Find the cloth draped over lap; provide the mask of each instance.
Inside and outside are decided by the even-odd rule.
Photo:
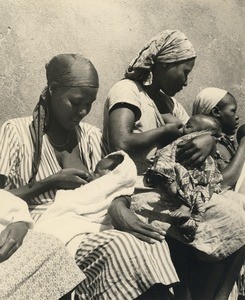
[[[220,173],[217,169],[214,161],[210,156],[205,162],[199,170],[188,170],[179,164],[175,164],[175,158],[176,145],[181,141],[203,133],[197,133],[186,136],[183,136],[170,145],[166,146],[157,154],[152,166],[147,172],[144,179],[144,184],[153,186],[157,175],[166,183],[163,188],[146,188],[144,193],[141,193],[142,187],[136,193],[131,204],[131,209],[136,212],[140,219],[153,225],[163,230],[166,234],[192,246],[201,252],[198,252],[201,259],[209,261],[216,260],[220,260],[230,255],[244,245],[245,237],[245,216],[244,212],[245,204],[245,195],[230,191],[221,193],[220,184],[222,177]],[[197,221],[195,239],[191,242],[187,242],[183,236],[178,225],[170,216],[170,212],[178,208],[184,201],[192,210],[192,218]],[[177,193],[179,197],[173,196],[173,190]]]
[[[122,155],[124,159],[116,168],[109,173],[89,183],[74,190],[61,190],[57,191],[55,201],[46,211],[38,221],[35,226],[35,230],[50,233],[57,237],[66,244],[74,237],[82,233],[100,232],[101,231],[112,228],[109,217],[107,214],[107,210],[110,204],[116,197],[129,195],[133,194],[137,173],[135,164],[124,151],[118,151],[108,155],[108,156],[116,154]]]
[[[29,230],[24,238],[22,245],[6,260],[0,263],[0,299],[4,300],[41,299],[50,299],[57,300],[74,288],[85,279],[84,273],[76,266],[75,261],[62,243],[57,239],[49,234],[39,233],[32,230],[34,223],[30,215],[26,202],[12,194],[4,190],[0,190],[0,236],[5,228],[9,225],[18,222],[24,222],[28,226]],[[46,279],[52,277],[52,281]]]

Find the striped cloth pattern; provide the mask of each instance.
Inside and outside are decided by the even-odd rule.
[[[169,250],[166,242],[158,242],[154,245],[145,243],[139,240],[130,234],[114,230],[97,233],[86,233],[76,255],[76,263],[84,271],[88,278],[77,287],[77,295],[78,299],[97,299],[101,300],[106,299],[134,299],[149,288],[152,284],[161,283],[169,285],[178,281],[178,278],[171,260]],[[0,131],[0,173],[6,177],[5,184],[6,189],[16,188],[27,185],[31,176],[33,156],[34,151],[31,137],[32,125],[31,127],[32,117],[28,117],[9,120],[4,123]],[[101,131],[95,127],[85,123],[81,122],[77,129],[78,142],[81,158],[89,171],[94,171],[96,165],[99,160],[108,153],[108,151],[101,134]],[[58,172],[61,169],[56,158],[54,150],[45,134],[43,138],[42,156],[36,179],[38,181]],[[36,222],[43,212],[53,201],[55,194],[55,190],[51,190],[33,199],[28,203],[31,210],[33,219]]]
[[[170,285],[178,281],[178,277],[176,273],[170,257],[168,245],[165,241],[153,244],[149,244],[138,239],[131,234],[115,230],[108,230],[97,234],[91,233],[86,234],[81,243],[75,257],[77,264],[85,274],[87,278],[76,288],[76,295],[77,299],[95,300],[107,300],[111,299],[124,300],[134,299],[147,290],[155,283],[161,283],[165,285]]]
[[[32,173],[32,165],[34,149],[32,139],[32,117],[27,117],[21,118],[12,119],[4,123],[0,132],[0,174],[6,176],[5,189],[16,188],[27,185]],[[89,124],[81,122],[76,128],[78,140],[78,144],[82,160],[89,171],[94,171],[97,162],[109,152],[102,137],[101,131],[97,128]],[[61,168],[56,158],[55,152],[46,135],[44,135],[43,139],[42,156],[36,179],[38,181],[42,180],[55,173],[59,172]],[[56,190],[50,190],[29,201],[30,209],[37,205],[53,202]]]

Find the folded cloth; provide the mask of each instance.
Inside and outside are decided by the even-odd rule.
[[[109,173],[89,183],[74,190],[59,190],[56,195],[55,201],[46,211],[38,221],[35,226],[35,230],[50,233],[57,237],[66,244],[78,234],[92,232],[98,232],[103,230],[112,228],[109,218],[107,214],[107,210],[110,204],[116,197],[129,195],[133,194],[137,173],[136,166],[129,156],[124,151],[118,151],[107,155],[123,155],[123,161],[113,170]]]

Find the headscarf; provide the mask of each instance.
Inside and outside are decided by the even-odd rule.
[[[130,64],[125,73],[125,78],[132,79],[132,80],[141,81],[151,77],[152,76],[151,71],[155,62],[167,63],[165,64],[172,63],[182,61],[196,57],[196,53],[192,45],[185,35],[185,34],[178,30],[165,30],[154,37],[144,46],[134,60]],[[151,81],[145,84],[151,84]]]
[[[98,75],[96,70],[91,61],[79,54],[60,54],[52,58],[49,63],[47,63],[45,67],[46,69],[47,85],[42,92],[39,98],[39,101],[36,106],[33,113],[33,117],[32,128],[31,132],[34,145],[34,157],[32,167],[32,176],[28,183],[30,187],[34,184],[39,165],[40,163],[42,147],[43,136],[47,129],[49,124],[49,108],[48,104],[50,96],[49,92],[48,87],[51,83],[56,83],[60,86],[75,87],[89,87],[98,88],[99,86]],[[88,69],[93,71],[97,78],[97,82],[92,83],[88,81],[88,77],[84,75]]]
[[[211,87],[210,87],[201,91],[197,97],[193,104],[193,110],[192,115],[201,114],[206,114],[206,115],[210,114],[212,110],[227,93],[227,91],[222,89]]]

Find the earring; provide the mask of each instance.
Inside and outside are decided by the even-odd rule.
[[[151,72],[150,70],[148,77],[147,78],[143,83],[144,86],[148,86],[152,84],[153,78],[152,70]]]

